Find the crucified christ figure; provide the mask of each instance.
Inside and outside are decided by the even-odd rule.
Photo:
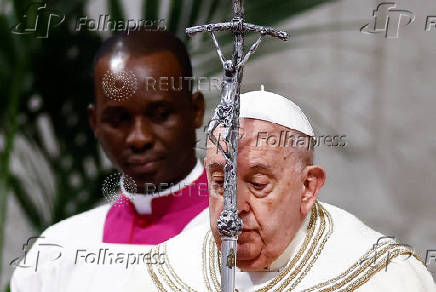
[[[248,60],[252,54],[254,54],[265,34],[263,31],[252,45],[241,61],[235,65],[233,60],[227,59],[224,56],[213,31],[210,32],[210,33],[217,52],[224,69],[222,84],[221,99],[215,110],[214,116],[212,120],[212,126],[209,131],[209,136],[213,143],[215,144],[224,152],[213,134],[213,132],[219,124],[222,124],[224,128],[224,135],[225,141],[229,141],[228,137],[232,121],[235,113],[234,109],[235,105],[234,98],[236,94],[238,80],[236,79],[240,68],[242,68]]]

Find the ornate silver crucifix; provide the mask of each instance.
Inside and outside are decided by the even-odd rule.
[[[224,69],[224,73],[221,91],[221,99],[215,110],[214,116],[209,126],[208,136],[226,158],[224,184],[224,208],[216,225],[222,237],[221,254],[221,292],[235,292],[235,269],[237,252],[237,239],[242,230],[242,220],[238,217],[237,198],[237,167],[239,120],[240,101],[239,97],[244,65],[252,54],[254,54],[264,35],[269,35],[286,41],[289,35],[285,32],[277,31],[270,27],[264,27],[244,22],[243,0],[232,0],[233,12],[233,19],[229,22],[203,25],[187,28],[186,33],[191,36],[200,32],[209,32],[211,36]],[[214,33],[218,31],[232,31],[234,38],[232,59],[226,60],[220,48]],[[244,35],[247,31],[261,33],[244,57]],[[212,132],[220,125],[224,127],[223,141],[226,145],[225,150]]]

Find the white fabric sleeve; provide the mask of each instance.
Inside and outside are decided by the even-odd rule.
[[[375,274],[369,281],[358,289],[356,290],[359,292],[376,292],[381,291],[410,292],[436,292],[436,286],[432,277],[432,276],[423,263],[419,261],[413,256],[407,259],[403,256],[399,256],[393,260],[388,264],[387,269],[384,269]]]
[[[61,260],[62,250],[62,244],[50,235],[50,228],[48,228],[42,235],[38,237],[24,257],[24,250],[21,258],[14,271],[10,282],[11,292],[55,292],[57,284],[57,276],[59,272],[59,265]]]

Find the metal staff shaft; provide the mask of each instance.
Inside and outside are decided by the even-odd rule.
[[[230,160],[225,164],[232,168],[225,172],[225,182],[227,181],[230,191],[224,199],[224,208],[217,225],[221,225],[226,220],[224,210],[232,213],[231,218],[236,221],[239,229],[229,233],[224,227],[219,229],[222,241],[221,246],[222,265],[221,270],[221,292],[235,292],[235,272],[237,253],[237,242],[238,236],[242,231],[242,222],[238,216],[237,199],[237,166],[238,144],[239,121],[240,101],[240,85],[242,81],[243,73],[243,66],[235,66],[236,75],[235,94],[233,102],[233,117],[229,131],[230,137],[228,137],[231,144],[230,153]],[[237,24],[239,29],[233,30],[234,41],[233,46],[233,53],[232,60],[234,65],[242,63],[244,53],[243,50],[244,41],[243,22],[244,13],[243,8],[243,0],[232,0],[233,12],[233,23]]]
[[[220,103],[218,104],[208,131],[208,137],[219,149],[226,159],[224,179],[224,207],[216,226],[221,235],[221,264],[221,292],[235,292],[235,271],[237,252],[237,239],[242,230],[242,222],[238,216],[237,199],[237,168],[240,98],[240,85],[242,81],[244,64],[255,51],[259,45],[263,35],[269,35],[286,41],[289,35],[285,32],[277,31],[270,27],[264,27],[244,22],[243,0],[232,0],[233,18],[231,22],[204,25],[187,28],[185,33],[192,35],[201,32],[210,32],[224,69]],[[234,37],[232,59],[226,61],[213,32],[231,30]],[[252,46],[244,58],[244,32],[254,31],[262,34]],[[213,133],[219,124],[224,126],[224,141],[227,149],[223,149]]]

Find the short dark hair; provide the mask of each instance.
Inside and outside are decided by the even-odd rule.
[[[145,55],[156,52],[167,50],[174,54],[181,66],[183,77],[187,77],[192,78],[193,74],[191,60],[184,43],[173,34],[167,31],[152,30],[148,30],[122,31],[115,34],[103,42],[101,46],[94,57],[92,68],[92,76],[99,60],[103,57],[116,51],[116,45],[122,43],[125,48],[134,54],[141,55]]]

